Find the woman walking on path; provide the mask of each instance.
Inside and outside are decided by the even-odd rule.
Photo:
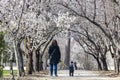
[[[48,53],[49,52],[50,66],[50,76],[53,76],[53,70],[54,68],[54,72],[55,76],[59,76],[57,74],[57,65],[60,61],[61,55],[59,47],[56,40],[53,40],[51,45],[50,45],[49,49]]]

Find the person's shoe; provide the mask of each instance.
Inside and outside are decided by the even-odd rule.
[[[58,77],[58,75],[54,75],[57,77]]]

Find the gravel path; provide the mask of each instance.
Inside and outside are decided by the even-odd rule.
[[[70,77],[68,73],[70,73],[66,70],[61,70],[59,71],[58,72],[58,77],[52,76],[54,77],[50,77],[48,74],[46,77],[39,79],[42,80],[120,80],[120,77],[111,77],[103,76],[99,73],[101,72],[95,71],[89,71],[81,70],[83,71],[79,70],[75,71],[74,77]]]
[[[120,76],[116,77],[110,77],[105,75],[112,74],[110,72],[106,72],[92,71],[78,70],[76,70],[74,76],[72,77],[69,76],[69,71],[67,70],[59,70],[58,73],[58,77],[52,76],[52,77],[48,75],[50,74],[43,75],[43,76],[40,74],[39,73],[34,75],[35,74],[27,76],[22,78],[16,79],[19,80],[120,80]],[[6,80],[11,80],[9,79],[3,79]]]

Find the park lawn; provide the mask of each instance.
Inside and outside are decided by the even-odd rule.
[[[8,70],[3,70],[3,77],[5,77],[8,76],[6,77],[10,76],[10,71]],[[12,71],[14,72],[14,75],[17,75],[17,70]]]

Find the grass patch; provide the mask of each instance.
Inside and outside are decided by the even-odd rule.
[[[10,76],[10,70],[3,70],[3,76]],[[17,75],[17,70],[15,70],[13,71],[14,75]]]

